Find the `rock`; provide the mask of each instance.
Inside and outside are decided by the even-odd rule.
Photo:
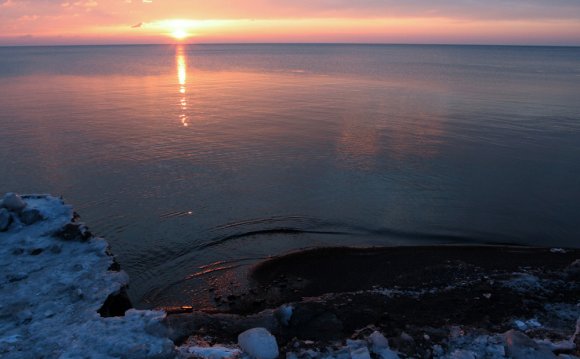
[[[252,328],[238,335],[238,344],[244,352],[257,359],[274,359],[278,357],[279,353],[278,346],[275,338],[269,331],[264,328]]]
[[[344,338],[343,328],[343,324],[336,314],[329,311],[322,303],[310,302],[294,306],[293,313],[289,321],[288,334],[295,336],[300,339],[319,340],[334,340]]]
[[[2,206],[10,211],[18,212],[25,208],[26,204],[19,195],[9,192],[11,193],[6,193],[4,197],[2,202]]]
[[[540,346],[533,340],[527,336],[525,334],[515,330],[510,330],[504,334],[504,338],[506,347],[506,354],[513,359],[553,359],[557,358],[555,354],[548,349]]]
[[[36,209],[28,209],[22,211],[19,216],[21,222],[27,225],[31,225],[40,221],[44,220],[44,218],[40,212]]]
[[[0,232],[6,231],[9,227],[12,222],[12,218],[8,210],[4,208],[0,208]]]

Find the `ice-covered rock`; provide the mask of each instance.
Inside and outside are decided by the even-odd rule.
[[[10,213],[7,209],[3,208],[0,208],[0,232],[7,231],[12,221],[12,218]]]
[[[20,211],[26,207],[26,204],[22,198],[18,195],[14,193],[10,192],[5,194],[3,199],[2,202],[2,206],[10,211],[12,211],[16,212]]]
[[[244,352],[257,359],[274,359],[278,357],[279,351],[276,339],[266,328],[252,328],[238,335],[238,344]]]

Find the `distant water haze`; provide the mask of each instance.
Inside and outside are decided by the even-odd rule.
[[[132,276],[131,296],[138,305],[182,304],[201,290],[205,265],[218,262],[227,267],[250,264],[261,258],[313,246],[381,246],[455,243],[466,244],[499,243],[555,247],[579,247],[580,227],[580,48],[560,47],[325,45],[169,45],[165,46],[109,46],[0,48],[0,191],[62,194],[95,233],[108,239],[123,268]]]

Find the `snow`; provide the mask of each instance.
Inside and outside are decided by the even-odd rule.
[[[189,353],[194,357],[198,357],[210,359],[223,359],[236,357],[240,356],[241,352],[238,348],[231,348],[220,345],[209,347],[193,346],[186,348],[185,353],[183,353],[183,356],[188,356]]]
[[[520,293],[541,292],[545,291],[545,288],[542,283],[541,279],[536,276],[526,273],[513,273],[513,277],[509,280],[501,282],[502,285]]]
[[[108,271],[114,260],[107,252],[108,244],[102,239],[89,236],[66,240],[58,238],[57,233],[68,225],[83,233],[83,226],[72,222],[73,209],[58,198],[46,195],[18,196],[14,194],[6,194],[1,204],[10,217],[10,224],[4,232],[0,232],[0,310],[0,357],[5,358],[76,358],[80,357],[101,358],[175,358],[175,346],[167,337],[166,328],[161,323],[165,316],[165,312],[129,310],[125,316],[104,318],[98,312],[109,295],[118,293],[128,284],[128,276],[123,272]],[[27,225],[28,219],[22,214],[34,212],[38,213],[33,224]]]
[[[14,193],[6,193],[2,201],[2,207],[3,207],[10,211],[16,212],[20,211],[26,207],[26,204],[20,196]]]
[[[257,359],[274,359],[278,357],[279,352],[276,339],[266,328],[254,328],[243,332],[238,337],[238,345],[242,348],[244,352]]]

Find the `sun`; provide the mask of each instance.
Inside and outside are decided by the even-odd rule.
[[[176,40],[181,41],[193,35],[189,31],[192,27],[192,21],[188,20],[167,20],[160,22],[160,26],[168,31],[168,35],[169,35]]]
[[[189,35],[189,34],[186,30],[177,28],[179,29],[176,29],[171,32],[171,36],[177,40],[182,40],[188,37]]]

